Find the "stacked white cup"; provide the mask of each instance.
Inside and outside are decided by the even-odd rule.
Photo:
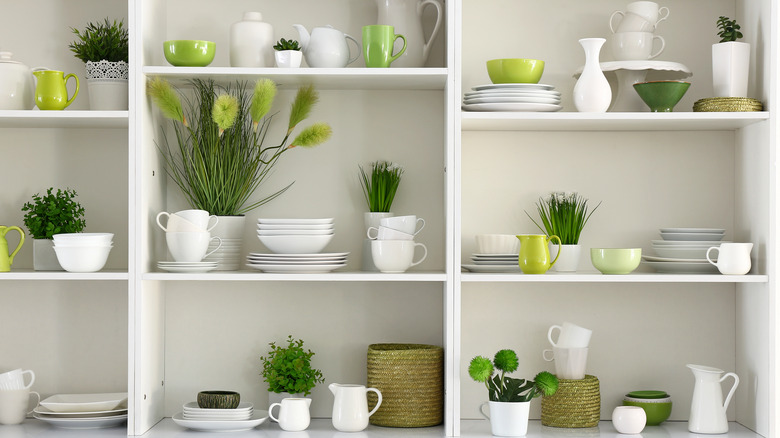
[[[665,7],[660,7],[657,3],[649,1],[636,1],[628,4],[625,11],[615,11],[610,17],[609,25],[613,33],[611,37],[611,46],[614,59],[618,61],[645,60],[656,58],[665,49],[665,40],[655,33],[658,24],[669,17],[669,9]],[[660,48],[653,53],[653,47],[656,40],[660,42]],[[614,23],[617,16],[622,17],[615,28]]]
[[[585,374],[587,359],[589,342],[592,334],[591,330],[579,326],[565,321],[562,325],[552,325],[548,331],[548,339],[553,349],[544,350],[542,356],[547,361],[554,361],[557,377],[563,379],[572,379],[577,380],[585,378]],[[553,341],[553,335],[556,329],[559,333],[557,341]]]
[[[427,256],[427,247],[423,244],[414,241],[415,236],[425,227],[425,219],[412,215],[381,218],[379,227],[368,227],[367,236],[371,241],[371,252],[374,265],[380,272],[391,273],[399,273],[404,272],[411,267],[420,264]],[[422,257],[415,261],[414,254],[417,247],[423,248]]]
[[[0,424],[7,425],[13,425],[22,423],[28,414],[33,413],[29,408],[30,394],[34,395],[37,399],[34,406],[40,402],[40,396],[37,392],[29,390],[36,379],[33,370],[27,370],[17,369],[0,374]],[[25,384],[24,374],[29,374],[30,378],[29,383]]]
[[[166,234],[166,241],[169,252],[176,263],[195,263],[200,262],[221,247],[221,239],[217,236],[212,237],[210,232],[218,222],[217,216],[211,215],[205,210],[190,209],[179,211],[175,213],[162,212],[158,214],[156,219],[159,226]],[[209,245],[214,239],[219,243],[213,251],[208,251]],[[161,221],[162,216],[167,216],[167,222],[164,226]],[[212,218],[214,222],[210,225]]]

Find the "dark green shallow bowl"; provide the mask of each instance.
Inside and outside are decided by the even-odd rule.
[[[681,99],[685,94],[690,86],[690,82],[680,81],[653,81],[649,82],[642,82],[634,84],[634,88],[640,97],[648,106],[652,112],[672,112],[674,107]]]
[[[198,393],[197,398],[198,407],[205,409],[233,409],[237,408],[240,402],[240,394],[233,391],[211,390],[213,391],[202,391]]]
[[[658,390],[640,390],[636,391],[633,391],[625,395],[629,397],[641,399],[659,399],[669,397],[669,394],[664,391]]]

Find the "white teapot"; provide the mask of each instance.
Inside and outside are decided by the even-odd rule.
[[[317,27],[312,30],[311,35],[303,25],[297,24],[292,25],[298,32],[303,54],[309,67],[320,68],[342,68],[355,61],[358,57],[360,53],[360,44],[352,37],[330,26],[321,27]],[[356,54],[353,58],[350,49],[347,40],[352,40],[357,47]]]
[[[34,98],[35,92],[35,86],[33,72],[31,68],[19,62],[11,60],[12,52],[0,52],[0,110],[32,110],[35,104]]]

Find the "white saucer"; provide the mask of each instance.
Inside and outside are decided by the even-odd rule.
[[[337,264],[302,265],[255,264],[251,263],[246,265],[251,268],[260,270],[269,273],[285,273],[289,272],[306,273],[327,273],[339,268],[345,267],[347,263]]]
[[[715,233],[724,234],[726,230],[718,228],[660,228],[659,231],[663,233]]]
[[[520,269],[519,265],[505,265],[501,266],[491,265],[477,265],[463,264],[461,267],[471,272],[482,273],[518,273],[522,272]]]
[[[532,103],[483,103],[481,104],[462,104],[461,109],[467,111],[499,111],[522,112],[554,112],[562,110],[562,106],[550,104]]]
[[[560,91],[550,90],[527,90],[523,89],[519,90],[505,89],[494,89],[492,90],[488,90],[465,92],[463,97],[499,97],[497,96],[512,97],[522,96],[529,97],[560,97],[561,95]]]
[[[191,266],[169,265],[158,265],[159,269],[175,273],[199,273],[208,272],[213,270],[217,268],[217,263],[213,263],[206,266]]]
[[[717,267],[712,265],[709,263],[702,263],[698,262],[694,263],[676,262],[661,262],[643,261],[642,263],[652,267],[659,273],[679,273],[681,274],[686,273],[690,274],[713,273],[717,273],[718,271]]]
[[[112,427],[126,422],[128,416],[127,414],[104,417],[86,418],[68,418],[56,417],[34,413],[33,417],[40,420],[61,428],[68,429],[91,429]]]
[[[705,259],[697,259],[675,258],[663,257],[646,255],[642,255],[642,259],[647,261],[656,262],[671,262],[694,263],[710,263]]]
[[[78,412],[59,412],[53,411],[43,406],[38,406],[32,410],[34,413],[44,415],[49,417],[74,418],[82,418],[107,417],[127,414],[128,410],[126,407],[109,410],[101,410]]]
[[[495,103],[532,103],[551,104],[556,105],[560,104],[560,98],[532,97],[470,97],[468,98],[464,98],[463,103],[466,104]]]
[[[495,89],[514,89],[537,90],[551,90],[555,87],[551,85],[541,84],[515,83],[511,84],[493,84],[483,85],[472,87],[472,90],[477,91]]]
[[[202,431],[211,431],[230,432],[250,430],[265,422],[268,417],[267,411],[263,410],[255,410],[249,420],[196,420],[184,419],[182,412],[176,414],[171,418],[175,423],[185,428]]]

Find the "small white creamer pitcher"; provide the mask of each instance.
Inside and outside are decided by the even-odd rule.
[[[721,273],[725,275],[743,275],[748,273],[751,268],[751,259],[750,255],[753,245],[752,243],[721,243],[719,247],[709,247],[706,253],[706,257],[709,263],[716,266]],[[718,251],[717,262],[712,259],[710,254],[713,249]]]
[[[310,424],[310,413],[309,408],[312,400],[309,398],[285,398],[279,403],[274,403],[269,406],[268,412],[270,418],[277,422],[283,430],[291,432],[299,432],[307,429]],[[279,412],[278,417],[274,416],[273,409],[279,405]]]
[[[370,416],[374,414],[379,408],[382,402],[382,396],[380,391],[375,388],[366,388],[364,385],[331,383],[329,388],[335,397],[332,414],[332,422],[334,427],[341,432],[356,432],[364,430],[368,425]],[[378,398],[376,406],[369,413],[368,408],[367,392],[374,391]]]

